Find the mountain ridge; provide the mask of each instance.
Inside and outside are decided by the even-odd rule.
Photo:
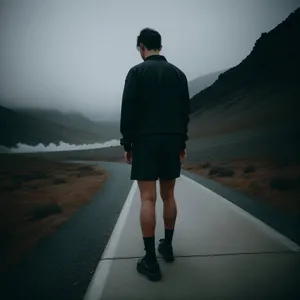
[[[300,92],[300,43],[299,39],[300,33],[300,7],[272,30],[267,33],[262,33],[261,37],[256,41],[250,54],[238,65],[219,75],[218,79],[209,87],[200,92],[191,98],[191,136],[198,136],[214,132],[224,132],[224,130],[234,130],[256,126],[272,124],[279,122],[294,122],[298,127],[299,123],[298,115]]]
[[[197,94],[201,91],[210,86],[218,79],[219,75],[225,72],[227,70],[219,70],[221,71],[217,71],[206,74],[193,79],[194,80],[190,80],[188,84],[189,88],[190,97],[192,97]]]

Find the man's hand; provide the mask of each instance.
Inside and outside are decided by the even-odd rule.
[[[129,164],[131,165],[132,163],[132,151],[128,151],[130,152],[125,152],[124,155],[125,161]]]
[[[181,162],[186,158],[187,154],[187,150],[185,149],[181,151],[180,154],[180,160]]]

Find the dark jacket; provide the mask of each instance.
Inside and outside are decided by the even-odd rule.
[[[131,68],[126,77],[122,100],[121,117],[120,129],[122,136],[121,143],[124,147],[126,151],[129,151],[133,142],[142,136],[151,135],[174,134],[182,136],[182,148],[185,148],[185,143],[188,138],[188,127],[190,107],[190,102],[187,78],[183,72],[175,66],[168,62],[164,56],[158,55],[154,55],[149,57],[142,63]]]

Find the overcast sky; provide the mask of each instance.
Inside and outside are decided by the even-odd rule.
[[[300,5],[300,0],[155,0],[149,1],[131,0],[0,0],[0,97],[3,104],[9,105],[47,107],[65,110],[77,110],[94,117],[108,116],[114,111],[119,111],[125,76],[130,68],[141,61],[135,46],[137,36],[142,28],[147,27],[155,28],[162,34],[163,54],[173,63],[185,72],[189,80],[208,73],[237,65],[249,54],[255,42],[262,33],[272,29]]]

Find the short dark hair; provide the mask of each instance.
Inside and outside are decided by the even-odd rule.
[[[141,30],[140,34],[137,38],[137,47],[139,47],[141,43],[149,50],[160,50],[161,46],[161,36],[158,31],[155,30],[150,28],[146,28],[142,30]]]

